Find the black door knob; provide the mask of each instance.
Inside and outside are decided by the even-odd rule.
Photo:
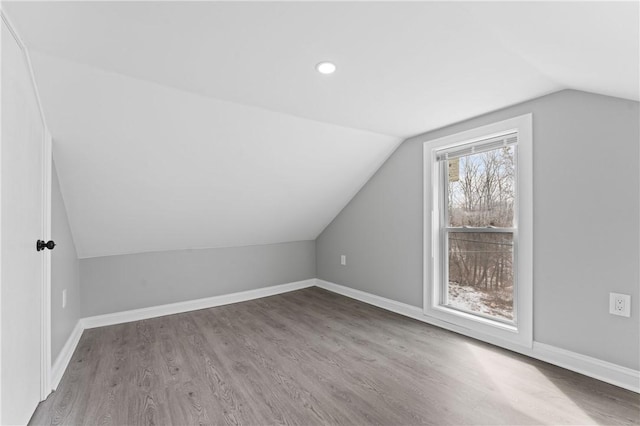
[[[37,241],[37,245],[36,247],[38,252],[43,250],[46,248],[50,250],[52,250],[55,246],[56,244],[51,240],[45,243],[45,241],[39,240]]]

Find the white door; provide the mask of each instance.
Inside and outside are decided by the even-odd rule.
[[[1,161],[1,244],[0,248],[1,264],[1,336],[2,340],[0,372],[1,382],[1,424],[27,424],[41,398],[42,318],[44,252],[36,252],[36,241],[44,238],[43,180],[44,172],[44,145],[45,131],[30,73],[22,50],[4,22],[2,22],[2,71],[1,84],[2,96],[1,115],[2,122],[0,155]]]

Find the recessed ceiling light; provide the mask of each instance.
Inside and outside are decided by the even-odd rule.
[[[316,65],[316,70],[322,74],[330,74],[334,73],[336,69],[336,65],[334,63],[325,61],[321,62]]]

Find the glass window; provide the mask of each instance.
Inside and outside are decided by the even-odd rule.
[[[515,178],[516,168],[515,157],[517,136],[513,134],[502,138],[502,146],[492,149],[485,148],[495,146],[495,141],[474,143],[469,149],[450,158],[449,150],[439,153],[441,171],[443,225],[441,231],[443,235],[442,258],[445,263],[442,276],[441,304],[453,308],[503,321],[514,322],[514,245],[516,193]]]
[[[424,314],[443,326],[488,342],[508,347],[514,344],[531,348],[533,340],[533,220],[532,114],[526,114],[424,142]]]

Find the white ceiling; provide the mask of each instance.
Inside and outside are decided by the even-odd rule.
[[[46,78],[38,78],[42,97],[55,141],[55,159],[79,257],[186,248],[237,246],[314,239],[399,143],[397,139],[372,133],[295,117],[254,107],[221,101],[34,53],[32,60],[35,70],[46,70]]]
[[[257,244],[315,238],[399,143],[401,138],[433,129],[564,88],[571,88],[639,100],[639,3],[581,2],[558,3],[368,2],[38,2],[2,3],[29,47],[48,120],[55,142],[55,157],[75,239],[81,257],[155,250]],[[335,61],[339,70],[332,76],[317,75],[313,65],[323,60]]]
[[[531,3],[439,2],[330,3],[324,2],[168,2],[56,2],[11,4],[9,10],[30,47],[52,55],[215,98],[252,105],[312,119],[386,134],[406,137],[563,88],[573,88],[638,100],[638,2],[535,2]],[[313,66],[322,59],[335,61],[339,71],[331,77],[319,77]]]

